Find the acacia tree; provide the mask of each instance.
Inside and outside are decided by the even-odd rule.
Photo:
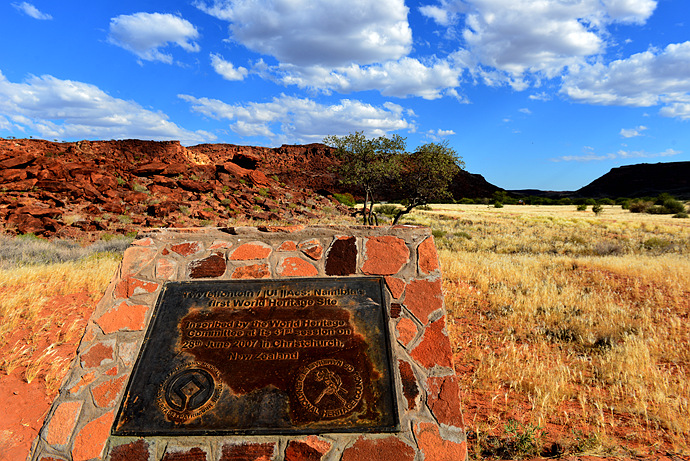
[[[351,185],[360,188],[365,197],[363,215],[363,222],[370,225],[374,224],[376,219],[373,213],[373,205],[375,201],[375,195],[384,186],[389,187],[398,177],[401,169],[400,156],[405,152],[406,144],[405,138],[394,134],[390,139],[384,136],[371,139],[367,139],[362,132],[356,132],[345,136],[329,136],[324,139],[324,143],[336,149],[336,154],[341,161],[338,173],[342,182],[347,185]]]
[[[393,224],[397,224],[400,218],[418,206],[427,204],[431,201],[437,201],[452,198],[449,188],[453,179],[460,169],[464,169],[464,163],[454,150],[448,146],[447,140],[442,143],[430,143],[422,145],[414,153],[400,156],[401,170],[397,180],[398,188],[405,201],[405,208],[400,210],[395,216]]]

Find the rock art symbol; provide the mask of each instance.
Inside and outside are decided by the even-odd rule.
[[[220,392],[216,385],[219,375],[218,370],[207,364],[194,362],[175,369],[168,375],[159,390],[158,401],[159,406],[168,419],[175,422],[185,422],[202,414],[212,407],[219,397]]]
[[[363,381],[358,371],[351,365],[339,359],[323,359],[314,362],[304,367],[298,372],[295,384],[295,394],[297,399],[304,408],[314,415],[321,418],[339,418],[345,416],[354,410],[362,399],[363,389]]]

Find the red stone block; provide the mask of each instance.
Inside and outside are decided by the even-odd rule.
[[[415,457],[415,450],[411,447],[396,437],[379,438],[369,440],[360,436],[356,442],[349,448],[344,451],[341,461],[413,461]]]
[[[381,236],[377,237],[368,238],[365,243],[365,248],[366,260],[362,266],[362,270],[365,274],[374,275],[392,275],[398,273],[403,266],[409,261],[410,253],[403,239],[391,236]]]
[[[141,439],[131,443],[118,446],[110,450],[110,461],[149,461],[150,454],[149,451],[149,445],[145,440]]]
[[[132,242],[132,245],[139,246],[149,246],[153,245],[154,242],[152,238],[148,237],[142,239],[136,240]]]
[[[391,303],[390,306],[390,317],[391,319],[395,319],[399,318],[402,311],[402,305],[398,303]]]
[[[113,360],[113,347],[109,345],[101,343],[96,343],[86,352],[81,355],[81,366],[84,368],[88,368],[97,367],[101,365],[105,362]]]
[[[325,271],[328,276],[341,276],[355,274],[357,269],[357,256],[358,254],[355,237],[339,237],[333,241],[327,255],[325,266]]]
[[[451,426],[455,426],[459,428],[463,428],[464,424],[462,416],[458,381],[455,375],[450,375],[441,377],[429,377],[426,384],[428,389],[427,400],[427,404],[438,422],[444,424]]]
[[[392,299],[399,299],[402,295],[405,289],[405,282],[401,279],[389,276],[385,277],[385,281],[391,293]]]
[[[310,436],[302,440],[294,440],[289,443],[285,453],[285,461],[321,461],[324,456],[330,449],[332,444],[315,436]]]
[[[172,451],[166,452],[161,461],[208,461],[207,453],[202,449],[198,447],[194,447],[189,450],[185,451]]]
[[[114,411],[110,411],[85,425],[80,432],[76,436],[72,453],[73,461],[86,461],[95,458],[100,457],[110,432],[114,419]]]
[[[109,407],[113,405],[118,395],[126,383],[127,377],[126,375],[115,379],[107,381],[94,387],[91,391],[96,405],[100,407]]]
[[[47,429],[46,440],[49,445],[63,445],[67,444],[74,429],[84,401],[68,401],[60,404],[51,418]]]
[[[278,275],[286,277],[309,277],[318,275],[318,270],[314,265],[298,257],[288,257],[281,261],[278,267]]]
[[[429,325],[425,329],[422,341],[411,351],[410,355],[420,364],[426,368],[431,368],[435,366],[452,367],[450,342],[445,329],[445,315]]]
[[[239,443],[241,444],[223,445],[221,456],[219,461],[269,461],[273,459],[274,452],[276,444],[274,443]]]
[[[467,457],[467,446],[465,441],[451,441],[442,439],[437,425],[432,423],[421,423],[416,426],[415,430],[418,446],[424,454],[424,461],[465,461]]]
[[[416,325],[412,320],[405,318],[400,318],[396,326],[396,329],[398,333],[398,341],[406,347],[416,336],[418,332],[418,329]]]
[[[199,242],[184,242],[186,243],[177,244],[170,247],[170,250],[175,252],[182,256],[189,256],[198,252],[203,249]]]
[[[416,399],[419,394],[419,389],[417,384],[417,380],[414,374],[411,366],[409,362],[400,360],[398,362],[401,379],[403,394],[407,401],[407,410],[410,411],[416,409]]]
[[[414,280],[407,285],[404,304],[423,324],[427,323],[431,314],[437,310],[443,307],[443,297],[441,283],[441,278],[434,281],[420,280]]]
[[[320,260],[323,255],[323,247],[318,240],[314,239],[308,241],[300,243],[298,247],[302,252],[310,258],[314,260]]]
[[[271,232],[278,233],[276,232],[288,233],[297,232],[305,229],[305,225],[291,225],[289,226],[259,226],[258,229],[263,232]]]
[[[439,269],[440,268],[436,248],[434,243],[433,236],[430,236],[419,245],[417,250],[418,254],[418,265],[419,269],[422,274],[428,274]]]
[[[175,271],[176,265],[175,263],[166,259],[161,258],[157,261],[156,266],[155,273],[157,278],[162,279],[170,279],[173,275]]]
[[[70,390],[70,394],[75,394],[79,392],[83,388],[91,383],[95,380],[95,372],[89,372],[80,378],[79,382],[74,386]]]
[[[285,252],[292,251],[296,251],[298,250],[296,241],[285,241],[278,247],[277,251]]]
[[[96,319],[96,322],[101,328],[105,334],[109,334],[119,330],[138,331],[143,329],[145,325],[145,318],[149,307],[144,305],[130,305],[126,302],[122,302],[119,306],[104,313],[100,318]]]
[[[258,264],[254,265],[251,265],[239,267],[234,270],[230,278],[237,279],[255,279],[270,278],[271,276],[269,266],[268,264]]]
[[[226,261],[224,255],[221,253],[215,253],[206,258],[199,260],[191,261],[188,266],[188,270],[190,278],[216,278],[222,276],[226,270]]]
[[[119,282],[114,291],[116,298],[128,298],[138,294],[152,293],[158,289],[159,285],[158,283],[140,280],[132,277],[126,277]]]
[[[261,242],[252,242],[250,243],[246,243],[235,249],[229,258],[231,260],[245,260],[264,259],[268,257],[272,251],[271,247]]]

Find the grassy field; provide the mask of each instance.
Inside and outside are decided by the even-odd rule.
[[[601,456],[646,456],[656,453],[690,455],[690,323],[690,220],[667,216],[633,214],[610,205],[599,215],[570,206],[537,206],[433,205],[431,210],[415,211],[402,222],[432,227],[443,270],[449,333],[453,342],[457,373],[462,383],[462,400],[471,456],[477,459],[587,454]],[[117,251],[125,242],[102,242],[86,251],[67,243],[50,244],[20,239],[0,240],[0,324],[0,375],[11,373],[46,387],[47,394],[55,394],[82,333],[85,323],[115,270],[118,260]]]
[[[496,208],[478,205],[434,205],[431,210],[416,213],[407,221],[427,225],[433,228],[442,264],[445,296],[458,374],[463,384],[463,401],[471,454],[478,458],[570,454],[628,456],[670,452],[689,455],[690,411],[690,220],[658,215],[632,214],[617,207],[606,207],[598,217],[590,211],[575,211],[575,207],[511,206]]]

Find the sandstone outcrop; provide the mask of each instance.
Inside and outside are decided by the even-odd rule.
[[[59,143],[42,140],[0,139],[0,221],[5,232],[16,234],[30,233],[48,237],[73,237],[99,233],[127,234],[143,227],[225,226],[231,218],[292,221],[316,217],[324,212],[345,213],[350,211],[327,196],[337,181],[330,168],[334,161],[331,150],[324,145],[286,146],[278,148],[247,147],[224,144],[202,145],[186,148],[178,142],[159,142],[135,140]]]

